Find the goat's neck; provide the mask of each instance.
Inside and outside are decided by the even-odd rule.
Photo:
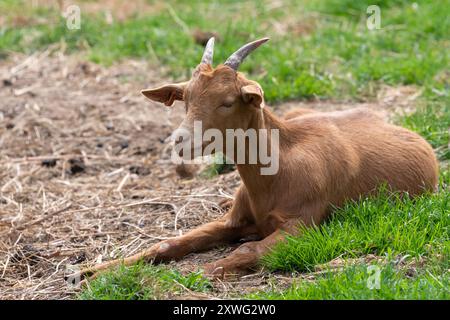
[[[268,110],[264,108],[260,110],[256,110],[251,120],[250,119],[249,129],[255,129],[257,133],[258,146],[262,145],[260,139],[267,139],[266,146],[270,149],[272,145],[272,130],[278,130],[279,138],[278,144],[279,150],[278,157],[281,152],[282,145],[287,143],[289,138],[288,130],[284,122]],[[265,190],[270,191],[271,186],[276,176],[277,175],[261,175],[261,168],[265,166],[260,161],[259,155],[258,155],[256,164],[236,164],[239,173],[246,187],[250,194],[257,194]],[[249,148],[251,148],[247,142],[245,146],[246,158],[247,159],[250,152]],[[259,133],[261,129],[267,129],[267,134],[263,138]]]

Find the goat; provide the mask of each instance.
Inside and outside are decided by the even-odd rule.
[[[179,128],[192,131],[193,121],[202,121],[203,130],[214,128],[223,132],[227,129],[277,129],[279,133],[279,171],[273,175],[262,175],[259,170],[262,164],[237,164],[237,169],[243,182],[237,190],[230,210],[219,219],[201,226],[181,236],[162,241],[143,251],[125,259],[115,260],[84,270],[83,274],[92,274],[120,263],[127,265],[133,264],[142,259],[146,261],[166,261],[180,258],[190,253],[203,250],[251,236],[260,240],[243,243],[227,257],[205,265],[204,269],[207,274],[220,277],[228,273],[244,271],[254,267],[262,256],[278,241],[282,241],[286,234],[299,234],[299,223],[307,227],[320,224],[330,213],[334,207],[342,206],[345,201],[358,199],[372,193],[382,184],[386,184],[391,190],[406,193],[412,196],[436,190],[438,180],[438,162],[430,145],[419,135],[404,128],[387,123],[374,112],[360,108],[345,111],[323,112],[307,109],[297,109],[282,118],[276,116],[265,107],[263,90],[257,82],[248,79],[236,70],[249,53],[269,39],[265,38],[247,44],[231,55],[224,64],[213,68],[212,61],[214,42],[212,37],[207,44],[200,64],[195,68],[191,80],[141,91],[147,98],[171,106],[175,100],[185,101],[186,116]]]

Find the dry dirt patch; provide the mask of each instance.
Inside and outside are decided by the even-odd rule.
[[[64,282],[64,275],[67,265],[78,265],[130,255],[162,239],[178,235],[223,214],[216,203],[230,196],[240,183],[236,172],[206,180],[199,177],[188,180],[177,177],[174,163],[170,163],[166,139],[181,120],[183,109],[179,105],[171,110],[145,100],[139,93],[143,87],[157,85],[165,82],[158,71],[142,61],[126,61],[106,69],[74,56],[69,57],[51,49],[29,56],[16,55],[0,62],[0,288],[1,299],[71,299],[75,291]],[[257,273],[234,281],[215,283],[218,297],[268,286],[266,273]],[[233,248],[221,248],[204,253],[191,255],[172,265],[184,271],[194,270],[202,264],[225,256]],[[349,108],[356,105],[325,102],[297,103],[292,102],[278,106],[278,113],[299,106],[325,110]],[[391,102],[366,104],[376,109],[385,109]],[[289,277],[277,275],[279,283],[290,283]]]

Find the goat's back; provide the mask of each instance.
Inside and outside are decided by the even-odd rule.
[[[305,166],[303,174],[309,177],[309,183],[313,190],[334,204],[339,205],[348,198],[354,199],[374,191],[384,182],[394,191],[407,192],[412,195],[416,195],[426,191],[435,190],[438,182],[438,163],[431,147],[421,136],[407,129],[387,123],[379,115],[369,110],[360,108],[345,111],[309,113],[299,117],[291,119],[286,122],[297,133],[299,143],[290,152],[290,157],[296,158],[300,161],[289,161],[288,165]]]

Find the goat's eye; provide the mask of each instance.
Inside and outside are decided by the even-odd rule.
[[[220,106],[224,108],[228,108],[232,107],[233,104],[231,103],[225,103]]]

